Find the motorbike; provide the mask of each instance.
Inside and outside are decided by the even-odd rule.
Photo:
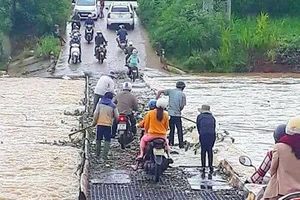
[[[73,64],[77,64],[79,60],[80,52],[79,48],[80,46],[79,44],[73,43],[71,46],[71,56],[72,62]]]
[[[85,34],[85,38],[88,43],[89,45],[90,43],[93,39],[93,36],[94,30],[92,25],[86,25]]]
[[[267,187],[268,181],[269,183],[270,178],[269,176],[265,176],[261,184],[264,185],[266,185],[259,191],[260,192],[256,195],[255,200],[262,200],[263,198],[264,193]],[[247,156],[240,156],[239,159],[240,164],[241,164],[248,167],[252,167],[256,170],[255,171],[257,170],[255,166],[252,164],[252,160]],[[300,192],[293,192],[295,193],[291,193],[279,198],[278,200],[296,200],[300,199]]]
[[[133,141],[134,139],[134,135],[131,129],[131,123],[129,118],[126,114],[122,113],[120,113],[117,122],[117,133],[118,141],[120,144],[122,149],[125,149],[127,145]]]
[[[131,69],[131,74],[129,76],[132,81],[135,82],[135,81],[138,77],[138,67],[136,66],[132,66]]]
[[[102,43],[100,46],[96,48],[96,53],[97,51],[96,57],[101,64],[102,64],[105,58],[105,47]]]
[[[169,166],[169,165],[173,163],[172,159],[168,159],[166,156],[166,149],[165,151],[166,145],[166,141],[160,138],[156,138],[151,141],[148,142],[145,148],[145,153],[142,159],[138,160],[138,167],[140,167],[145,170],[146,174],[154,176],[154,179],[157,184],[160,180],[160,177],[163,173]]]

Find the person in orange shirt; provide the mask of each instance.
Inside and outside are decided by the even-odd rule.
[[[156,102],[158,102],[154,99],[151,99],[148,104],[148,106],[150,110],[154,110],[156,107]],[[139,128],[144,128],[145,118],[143,120],[139,122],[138,127]],[[142,138],[144,134],[144,129],[141,133],[141,135],[140,140]]]
[[[169,117],[165,109],[169,103],[164,99],[161,98],[157,100],[156,105],[156,109],[152,110],[149,111],[145,117],[144,120],[145,135],[141,138],[140,145],[140,154],[137,159],[141,159],[144,155],[144,150],[147,143],[148,142],[156,138],[161,138],[165,140],[166,142],[167,152],[169,157],[169,152],[170,148],[168,144],[166,135],[169,127]]]

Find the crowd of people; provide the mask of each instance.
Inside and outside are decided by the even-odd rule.
[[[264,195],[264,200],[275,200],[282,196],[295,191],[300,191],[300,115],[290,119],[287,124],[282,124],[277,127],[274,132],[275,145],[273,150],[268,151],[264,160],[259,168],[251,177],[247,179],[246,183],[255,183],[260,184],[269,170],[271,177]],[[182,81],[178,81],[175,88],[157,91],[156,99],[151,99],[148,105],[150,109],[141,122],[139,122],[138,127],[146,129],[144,133],[140,138],[140,152],[136,160],[143,158],[146,143],[156,138],[161,138],[168,141],[166,151],[169,159],[170,157],[170,147],[175,145],[174,138],[175,128],[177,129],[179,148],[184,148],[181,115],[186,103],[186,97],[183,91],[187,85]],[[138,110],[138,102],[136,97],[131,93],[132,87],[130,82],[123,83],[123,90],[114,97],[114,84],[115,74],[112,70],[109,74],[101,76],[95,88],[94,105],[94,118],[93,125],[97,125],[97,141],[96,145],[101,145],[101,140],[105,139],[103,154],[103,159],[107,159],[111,138],[114,137],[116,130],[116,121],[120,113],[125,113],[128,115],[132,125],[132,130],[136,135],[136,120],[133,113]],[[206,167],[206,156],[207,154],[209,173],[213,172],[213,149],[216,138],[216,120],[212,114],[209,105],[203,105],[198,109],[199,113],[196,120],[199,139],[201,146],[201,160],[202,170],[205,171]],[[161,94],[169,96],[169,102],[162,98],[160,98]],[[100,157],[100,149],[96,154]],[[166,136],[169,129],[169,137]],[[168,111],[165,110],[168,106]]]

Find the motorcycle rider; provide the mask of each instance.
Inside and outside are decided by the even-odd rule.
[[[106,57],[107,49],[105,47],[106,47],[108,42],[107,41],[103,35],[101,31],[97,31],[95,38],[95,42],[94,55],[95,56],[97,55],[97,51],[96,53],[97,47],[101,46],[99,45],[104,45],[104,49],[105,49],[104,54],[105,59]]]
[[[69,54],[68,63],[70,63],[71,58],[71,54],[72,44],[76,43],[77,44],[79,45],[79,55],[80,53],[79,58],[79,62],[83,62],[81,60],[81,54],[82,56],[81,51],[81,47],[80,38],[78,33],[74,33],[70,42]]]
[[[168,156],[168,160],[169,158],[169,154],[170,148],[167,141],[167,137],[166,137],[169,126],[169,122],[168,121],[169,117],[167,112],[165,110],[168,104],[167,100],[162,98],[161,98],[157,100],[155,109],[148,112],[144,118],[145,122],[144,125],[146,134],[141,138],[140,145],[140,154],[137,158],[138,162],[139,161],[143,158],[144,154],[144,150],[146,146],[147,142],[148,142],[156,138],[161,138],[165,140],[166,142],[166,148]]]
[[[265,176],[271,167],[272,155],[272,150],[270,151],[268,151],[260,166],[254,174],[249,178],[244,182],[246,183],[250,183],[261,184]],[[273,137],[276,145],[279,142],[280,138],[284,136],[285,134],[286,124],[282,124],[278,126],[277,126],[275,130],[274,129]]]
[[[110,92],[114,93],[114,89],[115,85],[114,80],[116,78],[115,73],[114,71],[110,71],[109,74],[102,75],[98,81],[95,87],[94,94],[94,98],[93,113],[99,101],[104,95],[106,92]]]
[[[151,99],[148,104],[148,106],[150,110],[154,110],[156,107],[156,102],[158,102],[154,99]],[[145,119],[144,117],[140,123],[139,121],[138,128],[144,128]],[[143,136],[145,131],[143,131],[145,130],[141,131],[141,135],[140,140]]]
[[[127,62],[129,63],[128,70],[129,68],[128,75],[131,75],[132,71],[133,66],[134,67],[137,67],[137,65],[139,62],[139,57],[137,55],[137,50],[135,49],[133,49],[132,55],[128,58]],[[138,74],[137,75],[138,77]]]
[[[117,34],[118,38],[117,36],[116,40],[118,44],[118,47],[120,47],[120,43],[124,41],[125,41],[127,45],[127,40],[126,36],[128,35],[127,30],[126,30],[124,25],[120,25],[119,28],[118,32],[117,30]]]
[[[71,21],[72,19],[72,25],[71,23],[72,29],[73,31],[74,24],[73,26],[74,23],[78,26],[79,30],[81,25],[80,21],[80,17],[78,11],[75,11],[74,16],[73,14]]]
[[[114,102],[115,103],[116,103],[119,113],[122,113],[127,115],[128,116],[131,123],[131,130],[134,135],[136,135],[137,130],[136,127],[136,120],[134,116],[133,111],[138,111],[138,102],[136,97],[131,93],[132,89],[132,85],[130,82],[127,82],[123,83],[123,91],[122,91],[116,95]],[[117,125],[116,121],[113,126],[113,136],[115,136],[116,132]]]
[[[125,54],[126,54],[125,61],[125,65],[127,65],[127,61],[130,56],[132,55],[132,51],[135,49],[137,49],[133,46],[133,42],[131,41],[130,40],[128,44],[130,45],[127,47],[126,47],[125,51],[126,49]]]
[[[92,16],[90,13],[88,16],[88,19],[85,21],[84,26],[91,25],[94,27],[95,27],[95,24],[93,18],[92,20]]]
[[[272,154],[272,158],[270,172],[271,177],[264,194],[263,198],[271,200],[276,199],[287,194],[300,191],[300,116],[297,116],[290,119],[286,126],[286,134],[280,138],[278,143],[274,147]]]
[[[174,137],[175,127],[176,125],[178,136],[179,144],[179,148],[184,148],[183,139],[183,132],[182,127],[181,112],[186,104],[186,97],[183,91],[186,85],[183,81],[179,81],[176,84],[176,88],[174,89],[159,90],[155,98],[158,99],[159,98],[161,94],[163,94],[167,96],[169,96],[169,107],[168,111],[170,118],[169,123],[170,127],[169,140],[170,147],[174,145]]]

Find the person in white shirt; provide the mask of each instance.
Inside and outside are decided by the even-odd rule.
[[[115,84],[113,79],[117,78],[116,77],[114,72],[112,71],[110,71],[109,74],[105,75],[102,75],[98,81],[94,91],[94,99],[93,112],[94,112],[99,101],[104,95],[106,92],[110,92],[114,93],[114,88]]]

